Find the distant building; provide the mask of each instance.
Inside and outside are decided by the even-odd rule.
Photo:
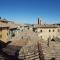
[[[41,38],[45,40],[48,40],[49,36],[51,39],[55,37],[59,37],[60,39],[60,26],[51,24],[41,24],[41,20],[40,23],[38,18],[38,24],[35,24],[33,28],[33,31],[37,33],[40,39]]]

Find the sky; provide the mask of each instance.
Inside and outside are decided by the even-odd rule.
[[[0,15],[1,17],[6,19],[10,21],[15,21],[17,23],[27,23],[32,24],[33,23],[37,23],[38,16],[42,21],[44,21],[46,23],[60,23],[60,0],[0,0]]]

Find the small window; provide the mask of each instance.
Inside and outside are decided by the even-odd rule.
[[[48,31],[51,32],[51,30]]]
[[[55,31],[54,29],[53,32]]]
[[[60,29],[58,29],[58,32],[60,32]]]
[[[42,32],[42,30],[39,31]]]

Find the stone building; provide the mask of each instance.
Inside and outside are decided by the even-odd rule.
[[[13,37],[16,35],[17,31],[17,29],[18,25],[11,21],[9,21],[5,19],[0,18],[0,31],[1,29],[0,33],[2,33],[2,37],[7,36],[8,39],[9,37],[8,41]],[[6,38],[2,39],[2,40],[6,40],[4,39]],[[3,32],[4,32],[4,33],[3,34]],[[7,32],[8,32],[8,33],[7,34]]]
[[[51,39],[55,37],[56,37],[60,38],[60,26],[51,24],[41,24],[41,20],[38,19],[38,24],[35,24],[33,28],[33,31],[37,33],[40,39],[41,38],[45,40],[47,40],[50,36]]]
[[[4,41],[2,42],[7,42],[9,39],[9,27],[7,26],[0,25],[0,40]]]

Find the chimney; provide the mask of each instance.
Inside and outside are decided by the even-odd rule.
[[[38,25],[39,23],[39,17],[38,19]]]
[[[38,21],[40,21],[39,23],[41,26],[41,20]]]

